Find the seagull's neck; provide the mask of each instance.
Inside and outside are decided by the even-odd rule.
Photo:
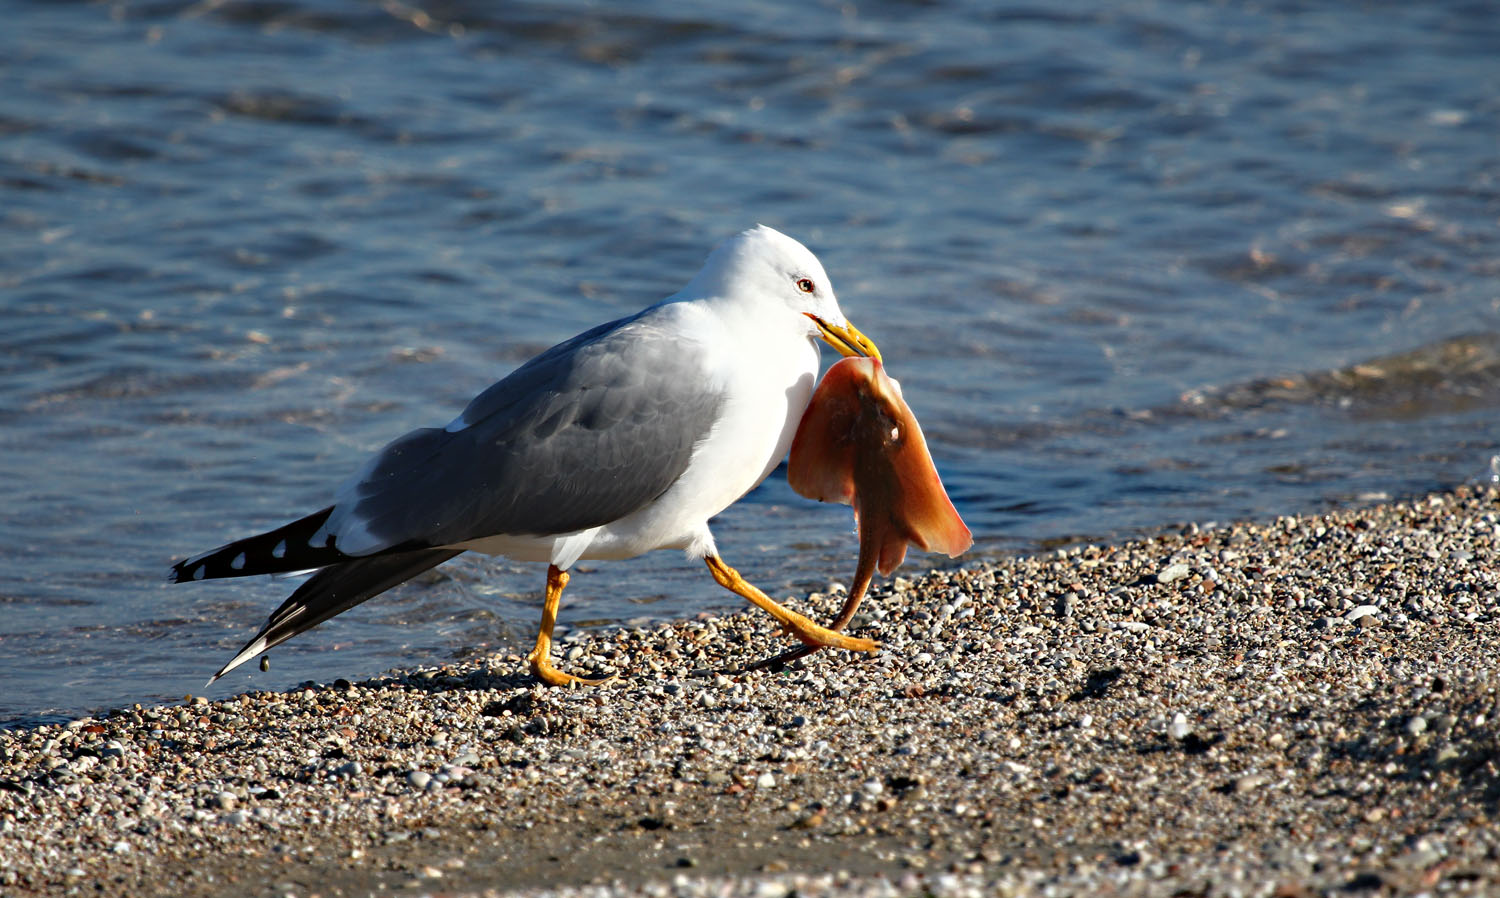
[[[680,300],[695,304],[746,334],[747,338],[753,335],[799,335],[816,336],[810,320],[781,303],[734,293],[726,293],[706,296],[684,297]]]

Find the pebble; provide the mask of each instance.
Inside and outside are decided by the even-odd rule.
[[[1156,572],[1155,578],[1158,583],[1169,584],[1188,577],[1192,571],[1188,564],[1178,562],[1167,565]]]

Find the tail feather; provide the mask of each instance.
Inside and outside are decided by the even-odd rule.
[[[348,559],[321,569],[305,582],[274,612],[259,632],[207,682],[213,682],[249,659],[461,553],[462,549],[425,549],[421,550]]]
[[[330,538],[324,545],[314,545],[311,541],[326,521],[333,510],[331,506],[269,532],[238,540],[179,562],[172,566],[168,576],[169,582],[182,582],[308,570],[350,561],[352,557],[332,547]]]

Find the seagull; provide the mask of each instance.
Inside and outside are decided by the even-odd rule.
[[[878,643],[834,632],[773,601],[721,558],[708,522],[763,481],[787,453],[819,372],[818,338],[846,357],[881,357],[876,346],[846,319],[819,259],[798,241],[762,225],[722,242],[681,291],[635,314],[597,326],[546,350],[482,392],[447,426],[413,430],[387,445],[335,491],[331,505],[278,528],[178,561],[168,575],[171,583],[315,570],[271,615],[259,632],[207,682],[211,683],[251,658],[466,551],[548,564],[540,629],[528,662],[533,675],[550,686],[602,684],[560,671],[550,662],[552,635],[569,568],[581,560],[617,560],[668,547],[704,561],[717,583],[768,612],[802,644],[873,653]]]

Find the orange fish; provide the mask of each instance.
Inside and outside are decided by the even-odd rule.
[[[904,560],[908,544],[954,557],[972,546],[972,535],[949,499],[934,466],[918,422],[901,395],[899,384],[885,373],[882,363],[875,358],[849,357],[834,364],[820,382],[800,422],[790,452],[787,481],[795,491],[807,498],[853,505],[859,534],[860,551],[855,577],[844,606],[831,628],[838,631],[851,620],[877,569],[887,576]],[[815,646],[803,646],[757,665],[780,664],[816,651]]]

